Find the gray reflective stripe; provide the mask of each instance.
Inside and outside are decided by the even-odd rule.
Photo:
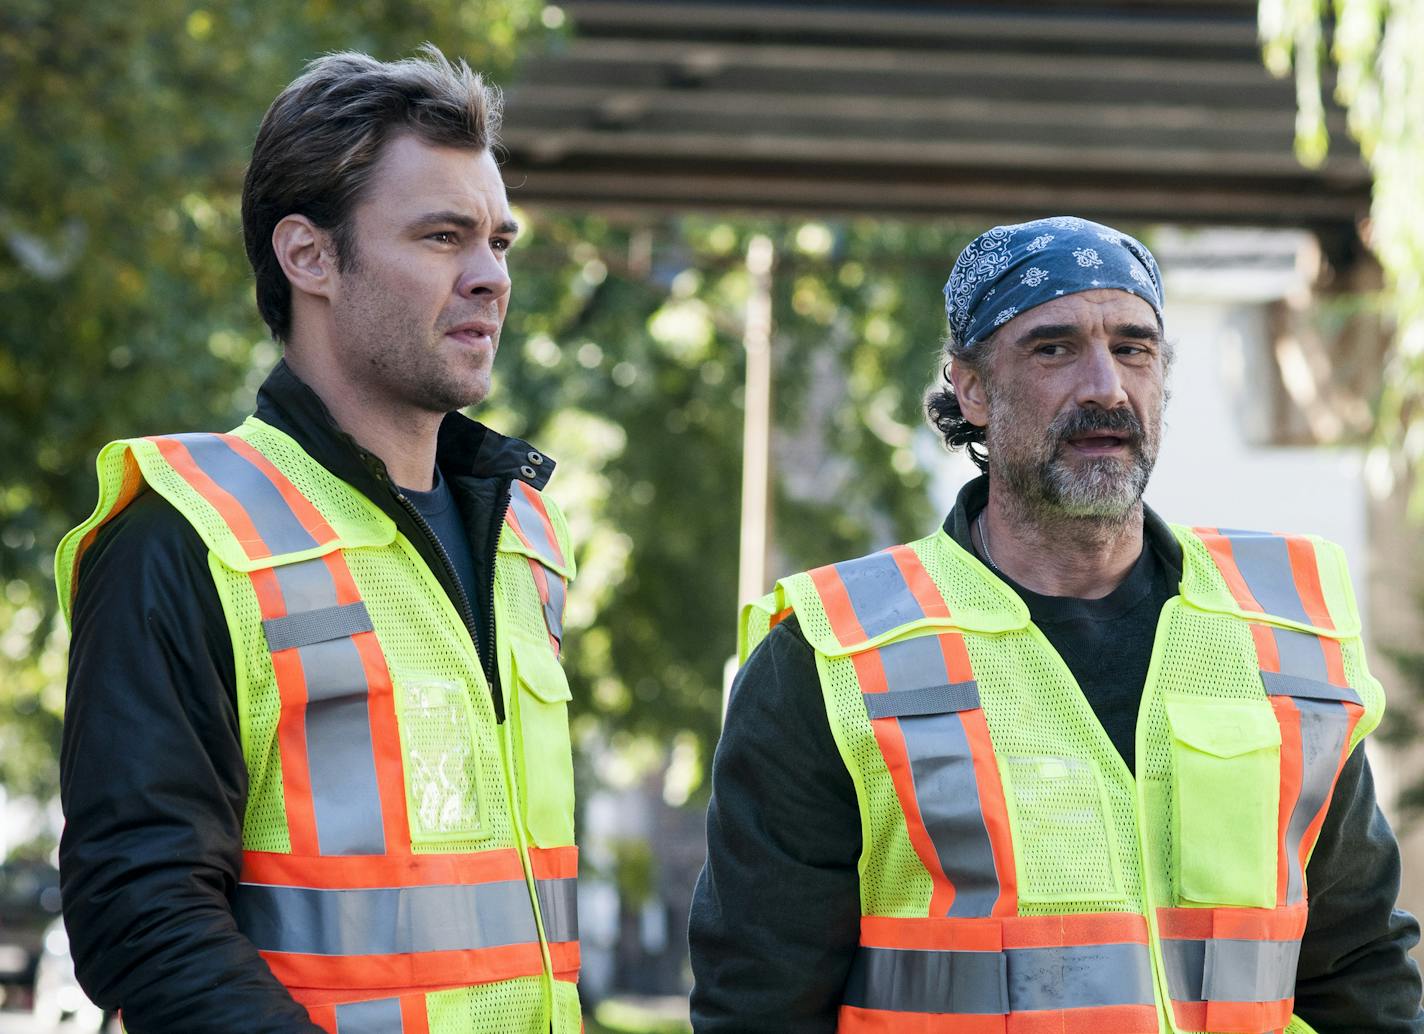
[[[214,482],[242,505],[267,548],[274,555],[312,548],[319,544],[302,525],[269,477],[236,451],[218,435],[197,433],[171,436],[184,446],[197,464]]]
[[[879,648],[879,654],[890,693],[944,686],[948,680],[945,659],[939,635],[929,634],[896,641]]]
[[[359,600],[349,604],[295,612],[283,617],[264,619],[263,626],[269,648],[273,652],[347,637],[374,630],[364,602]]]
[[[1305,894],[1302,875],[1305,859],[1300,857],[1302,841],[1308,827],[1324,807],[1333,788],[1340,759],[1345,747],[1350,716],[1341,705],[1306,699],[1296,699],[1295,704],[1300,716],[1302,774],[1300,793],[1287,824],[1286,843],[1288,874],[1287,905],[1304,901]]]
[[[1275,1002],[1294,996],[1300,941],[1217,939],[1162,939],[1162,948],[1169,993],[1172,999],[1180,1001]]]
[[[898,723],[904,737],[919,811],[946,876],[956,890],[948,915],[955,917],[988,917],[1000,892],[992,849],[981,808],[972,755],[960,715],[954,712],[901,718]]]
[[[1009,1005],[1013,1012],[1123,1005],[1152,1005],[1155,1001],[1151,959],[1147,945],[1130,943],[1102,944],[1007,950]]]
[[[867,710],[871,719],[915,716],[972,710],[981,707],[976,681],[962,683],[947,684],[911,690],[864,694]]]
[[[537,942],[537,929],[526,883],[520,880],[493,883],[339,890],[240,884],[233,903],[240,930],[262,951],[331,956],[387,955],[476,949]]]
[[[924,611],[912,593],[893,557],[885,551],[834,565],[843,583],[856,616],[867,637],[874,637],[897,626],[924,616]]]
[[[514,513],[520,529],[530,548],[551,562],[556,562],[562,555],[556,544],[550,541],[548,530],[543,517],[521,487],[519,482],[513,482],[511,486],[510,508]]]
[[[1311,621],[1306,613],[1294,581],[1286,540],[1280,536],[1255,532],[1222,529],[1221,534],[1229,538],[1234,559],[1253,596],[1265,612],[1309,625]]]
[[[944,1014],[988,1015],[1122,1005],[1152,1005],[1155,1001],[1151,961],[1147,945],[1131,943],[1005,950],[1001,952],[945,951],[862,947],[857,953],[843,998],[846,1005],[887,1011]]]
[[[549,600],[544,606],[544,612],[548,629],[555,639],[561,641],[563,636],[563,618],[566,596],[566,587],[562,578],[551,569],[546,568],[544,573],[548,587]]]
[[[1312,633],[1272,626],[1271,631],[1279,659],[1279,671],[1283,674],[1328,682],[1328,671],[1320,638]]]
[[[369,683],[358,651],[350,637],[300,647],[298,653],[306,683],[308,702],[304,716],[309,770],[319,849],[323,855],[384,854],[385,842],[369,717]]]
[[[403,1026],[399,999],[389,998],[363,1002],[337,1005],[335,1009],[337,1034],[401,1034]]]
[[[1358,693],[1350,687],[1339,687],[1327,682],[1263,670],[1260,674],[1267,693],[1273,696],[1285,696],[1323,700],[1331,700],[1362,704]]]
[[[537,880],[535,885],[546,937],[551,942],[578,941],[577,879]]]
[[[1179,1001],[1202,1001],[1203,976],[1205,953],[1205,941],[1198,939],[1177,939],[1163,938],[1161,942],[1165,974],[1171,999]]]
[[[1300,941],[1261,941],[1214,938],[1206,942],[1203,975],[1204,1001],[1276,1001],[1292,998],[1295,993],[1296,973]]]
[[[1009,1012],[1006,955],[995,952],[914,950],[862,947],[857,951],[843,994],[843,1003],[854,1007],[903,1012],[945,1013],[1004,1015]]]
[[[336,588],[329,569],[323,559],[317,558],[278,566],[274,569],[280,585],[286,612],[290,614],[334,606],[338,603]]]

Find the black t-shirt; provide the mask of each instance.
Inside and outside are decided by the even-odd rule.
[[[450,560],[473,613],[481,604],[475,593],[476,579],[473,553],[466,524],[448,483],[442,476],[437,466],[435,473],[435,483],[431,491],[418,491],[403,487],[399,490],[411,501],[430,527],[436,538]]]
[[[1181,569],[1171,544],[1163,541],[1171,532],[1154,517],[1147,522],[1142,553],[1124,580],[1108,595],[1098,599],[1047,596],[1028,590],[994,568],[999,577],[1017,593],[1029,610],[1030,618],[1065,662],[1092,709],[1130,770],[1135,772],[1135,732],[1141,696],[1151,658],[1158,620],[1164,604],[1176,594]]]

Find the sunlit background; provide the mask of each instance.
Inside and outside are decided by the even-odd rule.
[[[58,537],[93,507],[95,451],[111,438],[236,424],[279,353],[257,318],[241,238],[237,197],[253,133],[266,105],[312,56],[342,48],[399,58],[429,39],[508,87],[505,175],[525,233],[509,258],[516,289],[483,422],[536,443],[560,464],[549,490],[570,517],[581,575],[570,591],[565,655],[572,682],[582,853],[580,919],[590,1031],[686,1031],[686,913],[704,849],[702,823],[738,602],[783,574],[923,535],[939,521],[973,468],[942,450],[919,404],[938,367],[943,282],[960,246],[991,223],[1067,212],[1105,220],[1143,237],[1165,267],[1168,333],[1178,344],[1168,436],[1147,500],[1172,521],[1322,533],[1346,547],[1391,713],[1369,749],[1388,811],[1406,830],[1424,799],[1415,733],[1424,686],[1420,527],[1407,516],[1424,437],[1418,406],[1424,336],[1424,156],[1416,113],[1424,109],[1424,13],[1342,0],[1324,27],[1300,0],[1101,0],[1095,3],[817,3],[381,0],[365,3],[6,0],[0,18],[0,823],[0,1033],[97,1025],[64,973],[53,864],[59,828],[57,749],[64,699],[66,637],[56,616],[51,556]],[[1424,840],[1405,832],[1405,907],[1424,908]],[[43,954],[39,996],[28,976]]]

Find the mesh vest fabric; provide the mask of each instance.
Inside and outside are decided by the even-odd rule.
[[[67,615],[82,553],[99,529],[147,484],[188,518],[210,549],[209,562],[234,643],[240,728],[250,787],[243,832],[246,859],[242,894],[290,894],[306,884],[340,893],[346,871],[357,875],[348,892],[373,908],[407,908],[412,900],[522,909],[527,919],[528,949],[491,947],[492,968],[463,981],[446,972],[440,986],[426,983],[399,953],[366,970],[359,988],[323,982],[321,960],[264,951],[264,958],[328,1030],[473,1031],[578,1031],[581,1023],[576,987],[578,956],[571,896],[573,881],[572,775],[567,726],[568,685],[554,654],[546,599],[551,581],[561,588],[574,573],[566,525],[552,502],[536,502],[545,535],[542,551],[530,549],[506,522],[495,563],[496,652],[510,721],[497,724],[487,682],[469,635],[442,587],[412,545],[371,501],[330,474],[287,435],[253,418],[230,436],[184,436],[114,442],[99,454],[100,501],[93,516],[62,541],[57,560],[62,607]],[[347,574],[361,605],[321,613],[294,632],[329,646],[344,622],[372,630],[381,656],[374,662],[388,677],[399,799],[395,806],[406,841],[386,844],[386,854],[336,858],[294,852],[293,785],[283,770],[283,698],[276,672],[272,620],[264,620],[261,587],[327,568]],[[317,532],[299,548],[278,553],[244,536],[241,498],[231,507],[178,459],[219,442],[267,466]],[[431,877],[401,877],[404,856],[410,872],[491,873],[503,883],[427,887]],[[411,951],[450,947],[415,931]],[[301,939],[278,924],[271,936]],[[300,935],[331,938],[318,925]]]
[[[1304,917],[1304,876],[1286,871],[1307,861],[1287,850],[1285,828],[1298,840],[1303,823],[1289,824],[1281,807],[1282,737],[1277,717],[1331,712],[1329,728],[1340,735],[1338,763],[1377,724],[1384,704],[1379,686],[1366,670],[1347,573],[1337,547],[1310,539],[1328,628],[1241,607],[1245,589],[1228,585],[1201,535],[1177,527],[1184,554],[1182,592],[1162,612],[1138,723],[1138,773],[1129,772],[1062,661],[1032,624],[1020,599],[943,532],[883,554],[927,574],[929,605],[899,620],[867,619],[857,638],[829,615],[837,585],[822,569],[782,580],[772,594],[743,611],[741,650],[744,659],[778,619],[793,610],[816,655],[830,726],[858,793],[862,817],[862,955],[888,946],[1000,948],[1008,962],[1007,987],[1026,1002],[1034,997],[1014,986],[1013,970],[1038,963],[1012,946],[1074,943],[1071,936],[1043,942],[1035,923],[1086,929],[1100,960],[1142,944],[1138,960],[1152,960],[1139,997],[1155,1004],[1155,1013],[1120,1002],[1101,1014],[1054,1012],[1051,994],[1013,1019],[1132,1031],[1310,1031],[1280,1003],[1251,1010],[1177,998],[1211,998],[1211,978],[1184,992],[1182,974],[1203,944],[1226,960],[1241,928],[1260,951],[1282,955],[1281,971],[1294,974],[1288,928]],[[961,921],[944,917],[943,875],[926,841],[920,807],[938,807],[896,785],[884,714],[925,715],[936,707],[884,703],[866,672],[895,670],[895,664],[866,665],[868,654],[893,652],[933,638],[965,651],[973,682],[932,691],[975,694],[988,728],[997,780],[976,774],[982,797],[986,781],[1002,796],[1012,839],[1012,873],[998,871],[998,902]],[[1337,686],[1321,685],[1326,701],[1269,698],[1262,685],[1267,667],[1290,667],[1261,652],[1274,635],[1289,649],[1317,642],[1339,655]],[[1228,834],[1255,827],[1240,816],[1265,814],[1257,840],[1248,833],[1235,854],[1211,865],[1210,817],[1184,786],[1214,785],[1221,776],[1240,781]],[[871,1030],[903,1020],[939,1030],[945,1014],[920,1014],[912,1002],[900,1013],[850,1009],[842,1014],[842,1029]],[[884,976],[908,1001],[916,989],[906,972],[922,955],[912,951],[893,964],[875,958],[860,970]],[[1010,1007],[976,992],[974,1030],[998,1030]],[[1333,786],[1337,760],[1321,755],[1298,782],[1318,793]],[[956,966],[984,963],[982,955],[949,952],[935,980],[943,986]],[[834,567],[869,584],[867,558]],[[1225,715],[1233,730],[1225,747],[1216,731]],[[1139,922],[1141,938],[1121,933]],[[1119,935],[1092,937],[1098,927]]]

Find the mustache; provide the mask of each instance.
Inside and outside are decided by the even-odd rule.
[[[1048,429],[1051,439],[1058,443],[1097,432],[1109,432],[1124,435],[1133,447],[1140,446],[1146,431],[1133,411],[1126,408],[1107,410],[1081,407],[1059,415],[1050,425]]]

